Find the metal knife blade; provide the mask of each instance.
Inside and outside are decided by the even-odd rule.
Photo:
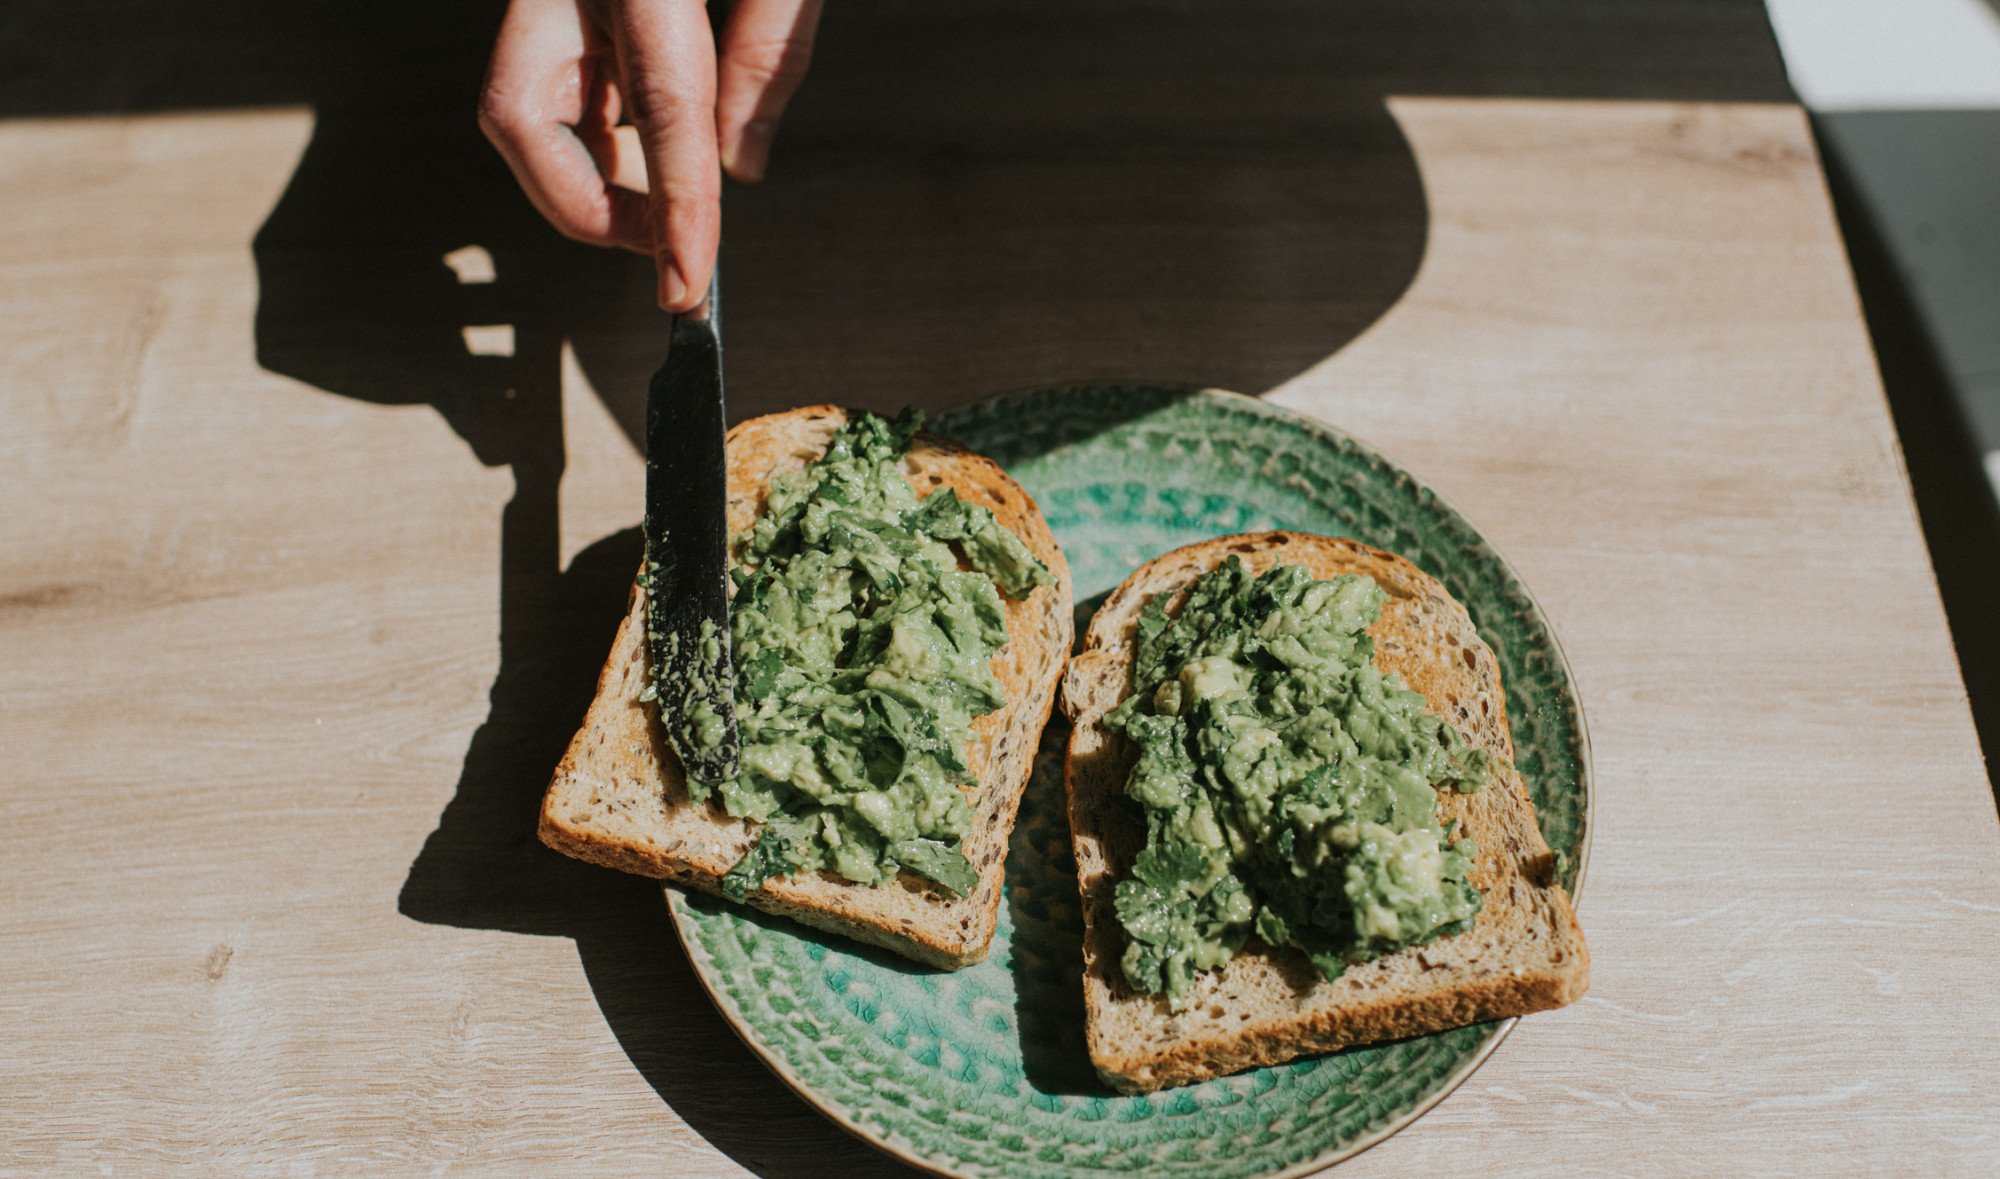
[[[675,318],[667,358],[650,382],[647,407],[646,488],[647,628],[655,687],[666,737],[690,776],[710,785],[735,776],[740,764],[739,736],[733,708],[734,674],[730,648],[726,503],[725,410],[720,330],[718,272],[701,307]]]

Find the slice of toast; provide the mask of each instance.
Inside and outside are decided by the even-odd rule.
[[[1063,707],[1074,723],[1066,764],[1066,784],[1085,926],[1085,995],[1088,1050],[1102,1078],[1121,1091],[1143,1092],[1363,1043],[1404,1037],[1560,1006],[1580,996],[1587,986],[1588,954],[1567,893],[1554,879],[1555,864],[1514,761],[1497,661],[1461,607],[1437,581],[1404,559],[1353,541],[1287,532],[1222,537],[1175,550],[1139,568],[1100,607],[1064,680]],[[1479,849],[1469,878],[1485,901],[1472,929],[1354,966],[1328,982],[1295,950],[1275,950],[1253,937],[1226,967],[1198,975],[1184,1011],[1171,1012],[1164,997],[1138,993],[1125,981],[1120,963],[1126,936],[1113,910],[1113,892],[1145,841],[1139,807],[1124,796],[1132,750],[1100,722],[1130,691],[1140,608],[1157,593],[1175,594],[1234,555],[1256,574],[1280,562],[1305,566],[1317,579],[1358,572],[1373,577],[1389,599],[1371,632],[1377,665],[1426,697],[1431,710],[1498,759],[1491,782],[1474,794],[1440,791],[1440,816],[1464,821]]]
[[[748,898],[749,904],[940,967],[959,968],[984,958],[995,929],[1008,839],[1073,638],[1072,589],[1066,562],[1036,504],[996,463],[937,436],[919,432],[904,462],[904,472],[920,497],[948,487],[966,502],[986,507],[1048,567],[1056,580],[1019,601],[1001,595],[1010,640],[991,664],[1007,699],[1001,710],[976,719],[965,760],[978,785],[969,798],[975,815],[962,850],[981,876],[975,889],[962,898],[907,870],[885,886],[857,885],[824,871],[771,880]],[[719,893],[719,882],[753,841],[755,824],[728,816],[717,802],[693,805],[679,764],[666,745],[655,704],[639,702],[648,667],[640,591],[636,586],[585,718],[557,769],[544,799],[538,833],[547,846],[578,858]],[[747,528],[763,510],[772,477],[818,458],[848,414],[824,404],[744,421],[728,433],[728,526],[732,536]]]

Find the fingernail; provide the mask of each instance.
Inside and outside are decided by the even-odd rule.
[[[675,311],[683,304],[688,292],[688,286],[677,267],[672,254],[662,253],[656,258],[658,275],[658,300],[662,310]]]
[[[753,183],[762,179],[767,169],[770,149],[776,130],[776,124],[768,120],[754,120],[743,127],[736,147],[733,171],[739,180]]]

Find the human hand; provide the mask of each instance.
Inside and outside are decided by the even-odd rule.
[[[653,256],[658,270],[658,302],[668,312],[690,311],[706,294],[719,238],[720,172],[747,183],[762,179],[779,116],[806,73],[821,0],[738,0],[732,6],[718,47],[702,0],[511,0],[496,42],[479,107],[479,123],[539,211],[564,235],[586,243],[619,246]]]

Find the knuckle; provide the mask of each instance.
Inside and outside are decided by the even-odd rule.
[[[730,47],[728,57],[729,66],[758,84],[787,83],[795,84],[803,79],[810,65],[811,43],[783,39],[740,42]]]
[[[616,244],[608,204],[600,200],[575,198],[548,211],[548,219],[561,235],[573,241],[596,246]]]
[[[641,126],[667,126],[692,118],[704,119],[709,117],[709,107],[693,94],[669,81],[657,79],[636,80],[627,87],[624,99],[633,122]]]
[[[521,120],[518,106],[507,92],[489,84],[482,90],[476,111],[478,125],[489,140],[496,142],[514,137],[520,126]]]
[[[719,206],[720,194],[719,180],[703,175],[695,177],[664,177],[656,182],[657,194],[668,221],[676,225],[696,225],[709,215],[709,211]]]

